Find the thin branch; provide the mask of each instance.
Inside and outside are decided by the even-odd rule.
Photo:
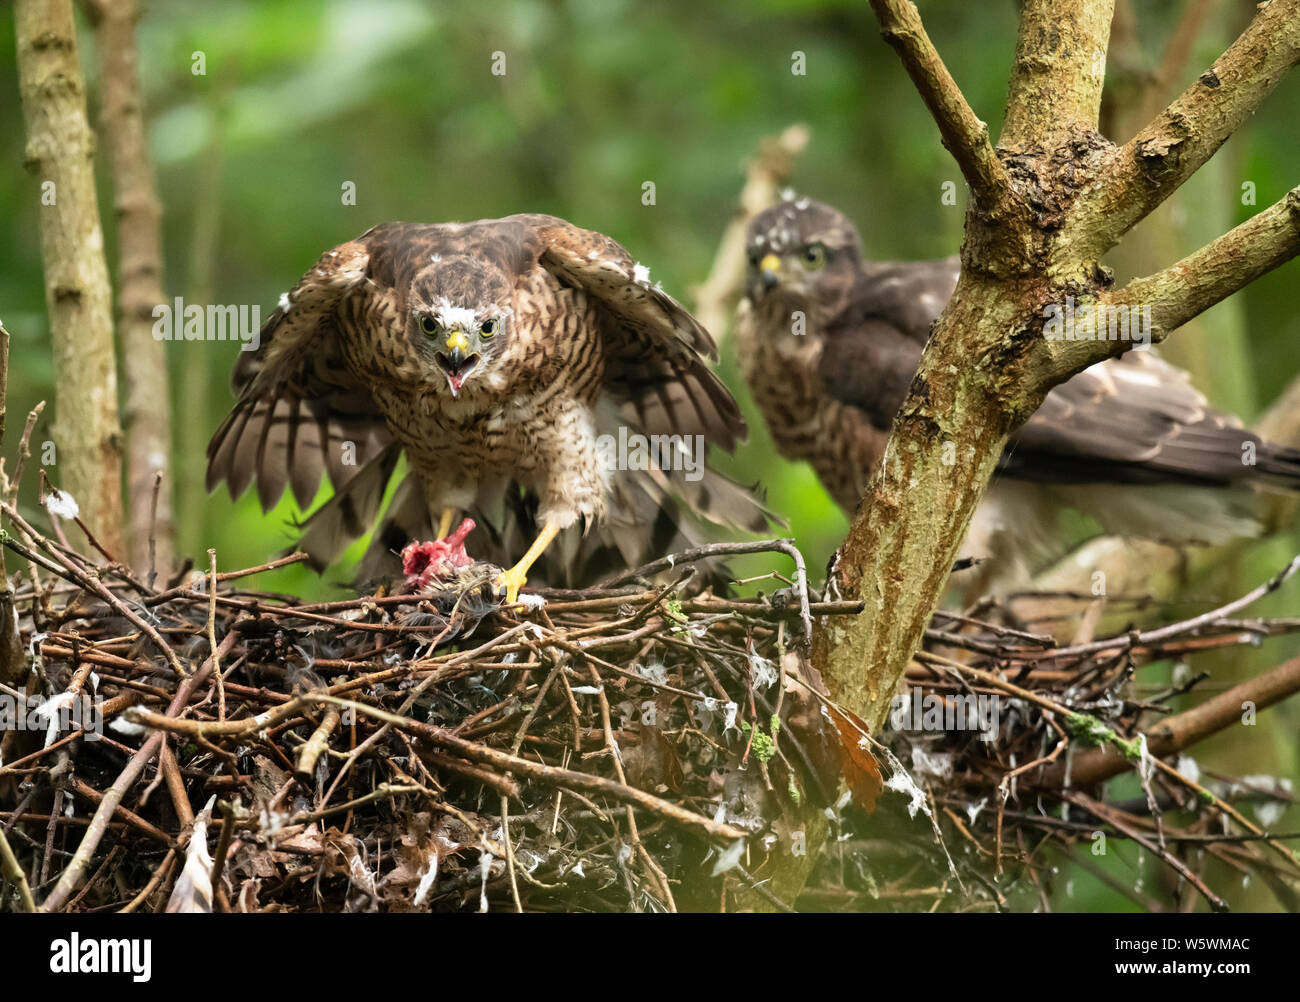
[[[775,203],[780,196],[780,189],[788,183],[796,160],[808,145],[811,134],[807,125],[793,124],[777,135],[765,137],[760,143],[758,151],[746,166],[745,181],[734,212],[720,242],[707,278],[694,291],[695,315],[721,348],[729,332],[736,304],[744,290],[746,271],[745,245],[748,226],[752,218]]]
[[[707,837],[733,840],[748,837],[744,831],[693,812],[661,798],[600,776],[545,765],[455,735],[445,728],[399,716],[371,706],[311,691],[253,720],[246,720],[199,724],[137,708],[131,711],[129,720],[158,730],[156,737],[167,731],[208,735],[254,733],[259,727],[268,726],[309,702],[328,704],[381,721],[441,748],[483,765],[549,785],[605,795],[655,812],[680,826]]]
[[[123,417],[126,445],[130,566],[143,575],[154,559],[170,570],[174,543],[174,519],[170,479],[156,476],[170,467],[170,413],[165,345],[153,337],[154,308],[164,300],[162,285],[161,209],[145,126],[135,33],[139,16],[137,0],[99,0],[85,5],[96,28],[101,101],[99,124],[113,185],[117,248],[117,306],[123,355],[131,360],[122,373],[124,386]]]
[[[0,830],[0,873],[7,881],[14,882],[23,911],[30,913],[36,910],[34,901],[26,875],[13,852],[2,827]]]
[[[987,206],[1000,202],[1010,188],[1009,178],[990,141],[988,125],[976,116],[927,35],[916,6],[908,0],[870,0],[884,37],[895,50],[938,126],[944,147],[952,154],[976,200]]]
[[[0,547],[0,683],[17,683],[25,673],[26,665],[19,633],[18,619],[14,607],[14,595],[9,581],[2,547]],[[6,428],[8,373],[10,334],[0,322],[0,495],[5,487],[2,464],[4,436]]]
[[[1191,709],[1161,721],[1146,732],[1148,749],[1151,755],[1158,758],[1170,755],[1189,747],[1241,719],[1244,704],[1251,703],[1258,712],[1300,691],[1300,658],[1294,658],[1271,670],[1220,693]],[[1094,749],[1075,755],[1068,767],[1071,785],[1087,787],[1123,773],[1132,767],[1132,763],[1113,747]],[[1063,782],[1066,766],[1059,765],[1043,774],[1042,783],[1045,787]]]
[[[1300,0],[1275,0],[1261,5],[1251,24],[1211,67],[1196,82],[1114,154],[1113,181],[1085,197],[1090,203],[1085,214],[1097,223],[1089,233],[1098,255],[1113,246],[1122,235],[1164,201],[1215,153],[1233,132],[1249,117],[1300,58]]]
[[[1148,310],[1152,341],[1163,341],[1170,333],[1262,276],[1300,254],[1300,187],[1296,187],[1276,203],[1176,263],[1156,273],[1130,281],[1125,287],[1101,296],[1100,306]],[[1061,342],[1071,369],[1080,368],[1076,354],[1087,356],[1089,363],[1122,353],[1132,346],[1132,341],[1102,340],[1100,336],[1094,341]]]
[[[132,757],[102,799],[88,827],[85,835],[53,889],[40,906],[41,912],[56,912],[62,907],[81,882],[97,847],[108,829],[109,823],[127,791],[136,780],[149,762],[158,754],[167,735],[160,730],[150,736]],[[215,656],[219,656],[219,652],[213,652],[200,670],[180,680],[175,694],[167,710],[166,718],[175,717],[184,710],[197,686],[205,680]],[[232,630],[223,642],[227,653],[234,644],[238,635]]]

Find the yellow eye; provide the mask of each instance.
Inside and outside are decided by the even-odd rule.
[[[495,336],[499,329],[499,322],[494,319],[488,319],[481,324],[480,329],[480,334],[484,339],[489,339]]]
[[[438,325],[435,319],[429,315],[425,315],[421,317],[420,324],[422,331],[427,335],[432,335],[436,333],[438,329]]]
[[[824,245],[819,243],[811,244],[804,248],[803,257],[806,267],[810,269],[817,269],[823,267],[826,262],[826,249]]]

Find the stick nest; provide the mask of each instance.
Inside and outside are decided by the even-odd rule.
[[[1063,647],[990,608],[977,617],[937,614],[896,706],[897,727],[871,738],[863,723],[829,697],[805,655],[809,627],[860,608],[809,592],[798,554],[787,541],[707,547],[656,563],[598,590],[545,592],[542,608],[505,610],[492,598],[481,566],[462,567],[432,590],[313,603],[241,587],[249,575],[288,561],[156,588],[38,533],[7,508],[18,533],[5,541],[24,561],[15,598],[26,665],[3,691],[50,710],[38,728],[7,732],[0,776],[0,823],[37,904],[60,910],[400,911],[505,909],[606,911],[775,907],[912,910],[1035,907],[1053,887],[1047,851],[1085,856],[1100,832],[1138,845],[1178,874],[1179,890],[1223,903],[1197,871],[1209,857],[1287,884],[1299,869],[1288,850],[1266,840],[1227,801],[1282,793],[1189,778],[1147,751],[1141,736],[1197,678],[1144,694],[1133,677],[1140,665],[1294,628],[1220,615]],[[763,550],[796,558],[796,575],[773,594],[741,599],[691,591],[696,560]],[[1071,759],[1110,747],[1140,783],[1127,802],[1069,781]],[[829,826],[828,844],[799,900],[784,901],[769,878],[808,845],[811,817]],[[97,696],[103,725],[68,723],[52,711]],[[945,714],[965,704],[976,716],[957,728]]]

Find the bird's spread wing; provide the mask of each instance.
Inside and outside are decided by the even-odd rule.
[[[625,405],[634,424],[648,434],[700,435],[728,451],[746,436],[746,427],[735,400],[704,360],[717,358],[717,347],[708,332],[675,300],[650,281],[649,273],[618,242],[553,217],[523,216],[541,236],[540,264],[566,283],[583,289],[601,308],[605,316],[606,391],[617,403]]]
[[[365,280],[369,254],[363,237],[327,252],[287,295],[262,327],[258,351],[241,354],[232,377],[238,401],[208,446],[207,489],[225,482],[233,499],[239,497],[255,478],[263,511],[275,506],[288,483],[300,506],[306,507],[315,496],[325,469],[338,490],[390,444],[392,437],[369,391],[349,374],[343,362],[334,313],[344,295]]]
[[[1053,389],[1039,409],[1012,438],[999,466],[1007,474],[1025,479],[1063,483],[1098,483],[1220,485],[1259,479],[1296,482],[1300,475],[1300,452],[1261,441],[1230,416],[1211,408],[1203,395],[1190,385],[1188,373],[1161,360],[1153,351],[1133,351],[1093,366]]]

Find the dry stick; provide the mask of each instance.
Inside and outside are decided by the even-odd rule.
[[[172,669],[182,679],[189,674],[182,666],[176,654],[151,625],[146,622],[116,596],[96,577],[84,572],[52,546],[47,539],[35,530],[19,515],[14,507],[6,503],[0,507],[15,526],[33,543],[61,564],[77,583],[100,597],[149,637],[163,653]],[[15,542],[0,532],[0,540],[13,549]]]
[[[157,840],[170,847],[174,841],[172,837],[148,821],[119,803],[115,807],[114,812],[131,827]],[[84,781],[77,777],[71,777],[70,788],[84,798],[97,805],[102,803],[103,795]]]
[[[325,712],[320,723],[306,742],[300,747],[296,768],[298,774],[309,779],[314,773],[318,761],[329,745],[330,736],[338,725],[340,720],[340,713],[336,707],[328,707]]]
[[[478,766],[442,752],[434,750],[424,752],[429,763],[487,787],[504,797],[520,799],[522,790],[509,776],[504,776],[482,766]],[[409,743],[409,739],[403,735],[403,740]]]
[[[518,889],[516,875],[514,851],[509,830],[509,798],[503,794],[500,798],[500,809],[502,825],[502,839],[504,843],[506,854],[507,870],[512,899],[517,913],[523,913],[523,908]]]
[[[509,629],[476,648],[449,656],[450,660],[438,662],[427,678],[411,691],[398,709],[399,714],[405,714],[424,691],[438,680],[445,679],[450,669],[502,644],[504,640],[525,630],[529,624],[520,624]],[[389,727],[385,723],[350,752],[322,799],[322,805],[328,803],[341,782],[348,776],[359,755],[370,746],[379,742],[388,733]],[[395,671],[400,672],[405,669],[386,669],[376,673],[351,679],[345,683],[331,687],[328,692],[333,695],[378,681],[380,676],[388,677]],[[450,622],[447,628],[435,639],[434,644],[452,628]],[[417,670],[417,662],[412,662],[409,668]]]
[[[766,552],[781,552],[791,557],[796,567],[796,589],[800,602],[800,612],[807,642],[811,645],[812,625],[805,564],[802,555],[791,539],[772,539],[752,542],[709,544],[688,549],[621,573],[606,581],[606,587],[613,587],[622,582],[639,577],[646,577],[677,566],[719,556],[752,554]]]
[[[2,549],[0,549],[0,682],[19,682],[27,671],[22,644],[19,635],[18,617],[15,604],[15,595],[10,583]],[[3,448],[7,419],[7,398],[10,334],[0,322],[0,491],[4,490],[3,467]]]
[[[149,737],[128,763],[107,792],[91,820],[86,833],[56,885],[39,907],[42,912],[57,911],[65,904],[82,879],[96,848],[106,832],[111,818],[126,792],[157,753],[166,737],[166,733],[160,730]],[[211,655],[198,672],[181,678],[177,691],[167,711],[168,718],[182,713],[199,681],[205,676],[212,659]],[[239,635],[232,629],[223,642],[227,652]]]
[[[0,490],[7,488],[6,497],[10,505],[16,505],[25,463],[30,456],[30,440],[35,425],[45,406],[45,401],[39,401],[28,414],[17,452],[13,479],[6,484],[0,476]],[[31,614],[35,626],[37,622],[37,611],[41,602],[40,578],[36,571],[37,562],[28,557],[28,568],[33,590]],[[25,669],[25,662],[16,633],[11,636],[11,645],[7,653],[15,665]],[[4,573],[3,561],[0,559],[0,576],[5,577],[6,581],[1,583],[7,588],[7,577]],[[6,331],[4,342],[7,369],[8,335]],[[0,525],[0,542],[7,538],[2,525]],[[10,600],[5,603],[15,614],[16,609]],[[0,394],[5,394],[8,387],[0,387]],[[3,457],[0,455],[0,471],[3,467]],[[10,680],[17,681],[18,675]],[[0,403],[5,398],[0,395]]]
[[[423,793],[432,797],[432,792],[421,784],[405,785],[382,782],[369,793],[358,798],[341,803],[331,807],[308,812],[296,813],[290,818],[290,824],[304,826],[340,812],[349,811],[366,804],[386,800],[405,793]],[[254,820],[250,819],[245,824],[253,824]],[[436,805],[438,809],[442,809],[442,805]]]
[[[221,880],[233,835],[236,820],[234,812],[228,803],[223,802],[219,805],[222,816],[222,824],[215,852],[210,879],[216,899],[224,905],[227,911],[229,903],[221,886]]]
[[[1245,690],[1259,695],[1259,709],[1272,704],[1300,689],[1300,657],[1268,673],[1223,693],[1187,714],[1165,720],[1134,740],[1146,739],[1148,756],[1166,775],[1191,789],[1198,797],[1207,798],[1220,810],[1256,835],[1265,834],[1224,800],[1161,761],[1161,757],[1177,751],[1226,726],[1240,714],[1242,703],[1255,700],[1235,695]],[[1055,766],[1044,774],[1043,783],[1054,788],[1064,783],[1067,768],[1072,785],[1091,785],[1124,771],[1133,765],[1132,759],[1108,745],[1104,748],[1091,749],[1064,766]],[[1065,718],[1076,716],[1068,707],[1005,681],[993,674],[926,652],[917,652],[917,659],[932,662],[962,672]],[[1112,772],[1087,778],[1080,774],[1079,766],[1082,759],[1097,773],[1101,764],[1096,755],[1116,754],[1121,765]],[[1176,741],[1171,731],[1162,729],[1203,709],[1209,703],[1216,704],[1214,710],[1199,715],[1186,724],[1180,724],[1181,742]],[[1296,869],[1300,864],[1293,853],[1274,839],[1265,843]]]
[[[596,665],[588,664],[589,673],[596,688],[606,749],[611,758],[618,781],[626,786],[627,780],[621,757],[621,751],[614,737],[610,709],[603,682]],[[666,874],[645,847],[641,839],[632,805],[627,805],[626,813],[630,837],[647,870],[659,886],[659,890],[670,912],[677,911]]]
[[[168,789],[169,794],[182,827],[187,828],[193,823],[194,815],[174,753],[168,743],[164,742],[160,750],[159,765]]]
[[[226,705],[224,685],[215,633],[217,578],[215,549],[211,548],[207,552],[209,557],[210,565],[209,594],[207,629],[210,650],[213,654],[212,676],[216,687],[218,699],[218,720],[226,719]]]
[[[1263,841],[1266,846],[1278,854],[1289,863],[1293,872],[1300,872],[1300,861],[1293,852],[1283,845],[1276,837],[1272,837],[1250,821],[1225,800],[1218,797],[1197,782],[1185,776],[1159,758],[1151,757],[1152,764],[1167,776],[1193,790],[1199,798],[1211,801],[1221,810],[1249,832]]]
[[[309,555],[303,552],[296,552],[256,566],[234,571],[218,573],[215,578],[220,582],[243,578],[305,561]],[[151,595],[148,604],[154,605],[177,598],[195,597],[195,593],[185,584]],[[342,608],[355,606],[365,599],[351,599],[342,602],[300,606],[300,610],[309,611],[330,606]],[[394,597],[409,602],[410,596]]]
[[[36,908],[25,872],[19,864],[5,835],[3,828],[0,828],[0,873],[8,880],[15,884],[23,911],[30,913],[35,912]]]
[[[71,519],[81,530],[90,546],[108,561],[110,566],[120,563],[119,558],[103,546],[78,514],[72,514]],[[48,508],[48,496],[52,494],[57,498],[68,502],[70,498],[68,494],[56,486],[50,481],[44,468],[39,471],[39,481],[40,503]],[[56,529],[59,527],[58,518],[51,513]],[[69,553],[75,552],[68,548]],[[77,554],[79,559],[84,559]]]
[[[1227,903],[1212,892],[1199,876],[1165,848],[1142,835],[1137,829],[1127,824],[1118,817],[1119,812],[1074,790],[1065,794],[1063,798],[1104,821],[1161,859],[1189,882],[1210,904],[1214,911],[1225,912],[1229,910]]]
[[[45,407],[45,401],[40,401],[33,408],[28,415],[17,453],[13,475],[6,500],[11,506],[16,504],[25,463],[30,456],[30,440],[35,424]]]
[[[1018,656],[1037,660],[1055,660],[1065,657],[1082,657],[1104,651],[1150,645],[1166,639],[1189,633],[1227,618],[1276,590],[1300,569],[1300,555],[1296,555],[1280,573],[1234,601],[1189,620],[1150,630],[1126,634],[1100,641],[1047,651],[1028,653]]]
[[[1039,757],[1004,774],[999,782],[997,790],[998,798],[998,809],[995,826],[995,873],[1000,876],[1002,872],[1002,845],[1003,825],[1006,800],[1009,795],[1011,782],[1018,776],[1047,764],[1054,762],[1069,744],[1069,737],[1053,717],[1048,717],[1048,721],[1061,737],[1049,755]]]
[[[280,707],[249,720],[227,721],[223,724],[176,719],[136,708],[128,712],[130,719],[146,726],[179,733],[230,736],[251,733],[269,725],[268,718],[298,704],[316,702],[338,706],[390,724],[394,727],[467,759],[547,784],[609,795],[624,802],[641,806],[678,824],[712,838],[739,839],[747,837],[746,832],[686,810],[675,804],[631,787],[595,775],[547,766],[455,735],[445,728],[399,716],[366,704],[342,699],[311,691]]]
[[[127,905],[120,909],[119,914],[126,914],[134,912],[158,887],[168,876],[176,858],[176,849],[170,849],[145,886]]]
[[[150,516],[150,524],[148,540],[148,572],[146,580],[147,585],[152,589],[155,583],[157,575],[156,569],[157,547],[156,535],[157,529],[157,518],[159,499],[163,481],[163,474],[160,470],[155,473],[151,497]]]

